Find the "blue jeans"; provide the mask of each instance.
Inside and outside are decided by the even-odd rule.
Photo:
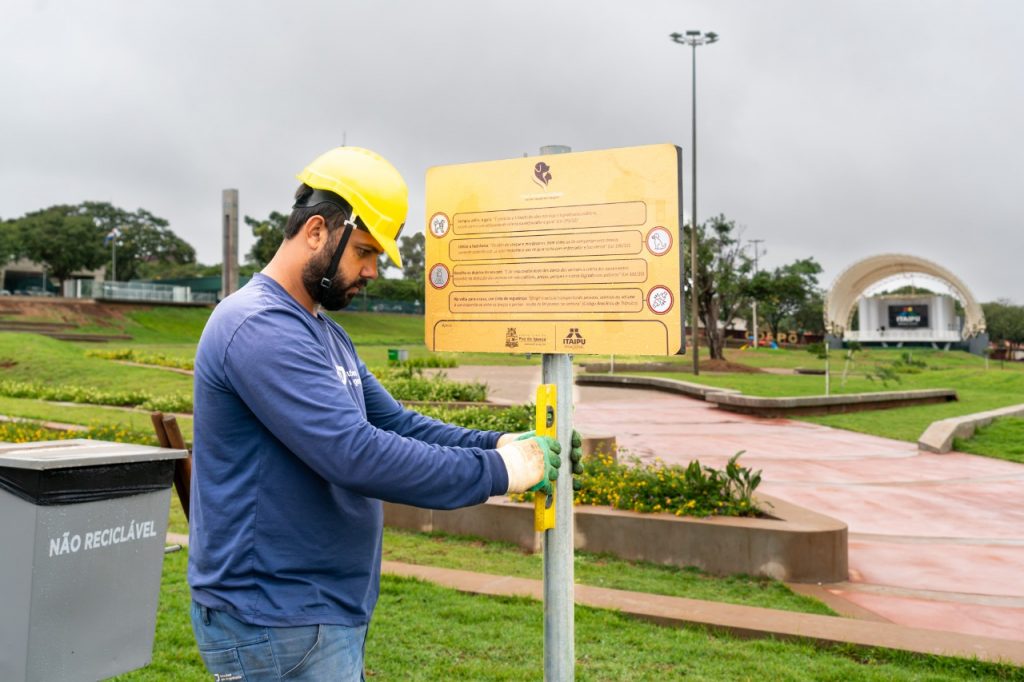
[[[204,663],[216,682],[257,682],[287,680],[314,682],[330,681],[363,682],[363,663],[367,626],[351,627],[335,625],[319,625],[288,627],[269,627],[252,625],[242,622],[222,611],[210,609],[193,601],[191,611],[194,634]]]

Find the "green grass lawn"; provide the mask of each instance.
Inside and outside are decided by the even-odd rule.
[[[721,577],[711,576],[694,569],[684,569],[641,562],[626,561],[609,556],[577,552],[575,563],[576,581],[581,584],[675,596],[828,615],[836,615],[828,607],[816,600],[795,594],[782,583],[768,578],[744,576]],[[509,543],[437,534],[425,534],[386,528],[384,534],[384,559],[409,563],[536,579],[543,579],[542,554],[530,554]],[[188,528],[177,497],[172,495],[168,530],[187,535]]]
[[[0,380],[36,383],[85,386],[106,390],[144,389],[153,394],[191,392],[192,381],[190,376],[158,369],[130,366],[99,358],[87,357],[82,345],[52,339],[41,335],[12,332],[0,332]]]
[[[716,577],[691,568],[685,569],[642,562],[627,561],[611,556],[577,552],[575,556],[575,580],[580,584],[649,593],[835,616],[833,611],[820,602],[794,593],[782,583],[768,578],[745,576]],[[528,554],[512,544],[468,538],[385,529],[384,558],[402,562],[541,580],[543,576],[542,553]]]
[[[660,680],[689,679],[705,681],[821,680],[868,681],[1024,680],[1023,668],[958,659],[849,648],[822,649],[810,644],[762,640],[741,640],[692,628],[669,628],[642,622],[608,610],[575,607],[577,680]],[[368,637],[366,665],[369,680],[541,680],[543,676],[543,604],[534,600],[471,595],[413,580],[385,576],[382,581],[381,596]],[[200,681],[209,679],[194,644],[189,615],[190,600],[185,577],[187,554],[183,552],[165,556],[152,664],[114,679],[124,682]]]
[[[736,640],[691,629],[664,628],[635,621],[611,612],[577,608],[578,679],[819,680],[927,680],[1024,679],[1024,669],[878,651],[824,650],[805,644]],[[409,580],[384,578],[380,605],[368,642],[367,665],[374,679],[538,679],[542,678],[542,606],[534,601],[473,596]],[[905,377],[899,388],[950,387],[960,391],[962,403],[866,413],[816,418],[824,423],[914,440],[932,419],[1024,401],[1024,367],[984,369],[983,361],[961,354],[923,353],[932,369]],[[68,343],[30,334],[0,333],[0,379],[88,386],[103,389],[143,389],[154,393],[190,391],[192,377],[159,369],[134,367],[84,355],[96,345]],[[577,580],[583,584],[828,614],[825,606],[792,593],[775,581],[741,577],[717,578],[695,572],[580,553],[576,560]],[[387,530],[385,538],[386,557],[402,561],[535,578],[541,575],[541,558],[503,544],[460,538],[430,536]],[[188,592],[184,580],[186,556],[182,553],[166,557],[153,665],[123,678],[130,680],[209,680],[195,651],[188,616]],[[109,345],[190,358],[209,312],[208,308],[156,308],[129,312],[120,324],[134,340]],[[426,355],[421,317],[362,313],[338,314],[369,365],[384,365],[388,347],[408,348],[412,356]],[[81,424],[120,423],[139,430],[150,429],[148,415],[81,405],[65,407],[32,400],[0,398],[0,413]],[[821,393],[821,376],[703,374],[697,380],[765,395]],[[729,352],[730,360],[767,367],[815,367],[816,358],[803,351]],[[982,431],[974,446],[1002,451],[1021,440],[1020,425],[995,423],[995,435]],[[846,390],[882,390],[862,376],[874,359],[899,356],[891,350],[859,356]],[[537,364],[541,358],[499,354],[457,354],[461,364]],[[175,532],[188,532],[176,499],[172,504],[170,527]],[[191,420],[181,420],[186,439],[191,439]],[[673,358],[682,370],[689,359]],[[616,362],[651,360],[617,357]],[[676,378],[695,380],[682,372]]]
[[[994,421],[989,425],[978,429],[973,437],[969,439],[954,439],[954,447],[956,451],[992,456],[1024,464],[1024,418],[1014,417],[1006,417]]]
[[[926,362],[927,368],[915,373],[899,374],[900,381],[884,384],[878,380],[871,381],[864,374],[875,371],[875,364],[893,362],[905,351],[874,349],[857,354],[845,387],[841,383],[842,363],[833,362],[832,394],[919,389],[950,388],[957,391],[959,400],[950,403],[822,416],[798,417],[805,421],[912,442],[917,440],[932,421],[1024,403],[1024,365],[991,363],[987,370],[985,360],[965,353],[915,349],[914,358]],[[771,397],[824,395],[824,377],[809,375],[749,374],[725,374],[703,373],[696,377],[686,372],[661,372],[646,374],[741,390],[744,394]],[[792,363],[801,351],[769,351],[762,349],[756,352],[759,357],[772,353],[778,364]],[[754,353],[748,351],[741,359],[745,361]],[[991,449],[977,454],[990,454]]]
[[[32,420],[57,422],[87,426],[94,426],[102,424],[121,426],[134,430],[145,431],[152,430],[152,423],[148,412],[87,405],[73,405],[55,404],[33,399],[11,398],[0,396],[0,414]],[[187,417],[179,417],[177,421],[185,439],[190,441],[192,436],[192,419]]]

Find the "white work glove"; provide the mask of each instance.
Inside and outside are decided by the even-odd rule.
[[[557,479],[560,462],[559,455],[561,448],[557,440],[546,436],[535,436],[502,444],[497,450],[505,464],[508,475],[509,485],[507,493],[518,493],[540,491],[550,495],[553,489],[551,482]]]
[[[583,487],[581,475],[584,473],[584,466],[582,460],[583,453],[582,446],[582,438],[580,433],[575,428],[572,432],[571,440],[570,459],[572,471],[572,486],[574,491],[580,491]],[[500,436],[497,442],[497,447],[500,448],[508,443],[533,437],[537,434],[534,430],[529,432],[510,433],[506,433]]]

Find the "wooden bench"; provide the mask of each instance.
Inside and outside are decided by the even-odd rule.
[[[174,415],[165,415],[161,412],[153,412],[151,417],[160,447],[187,450],[190,454],[185,458],[176,460],[173,480],[175,489],[186,519],[189,521],[191,469],[191,451],[187,447]]]

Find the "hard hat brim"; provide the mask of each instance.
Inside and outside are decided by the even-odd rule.
[[[393,240],[381,235],[380,232],[371,226],[367,226],[367,229],[371,235],[375,239],[392,262],[399,268],[403,267],[401,256],[397,243]]]

